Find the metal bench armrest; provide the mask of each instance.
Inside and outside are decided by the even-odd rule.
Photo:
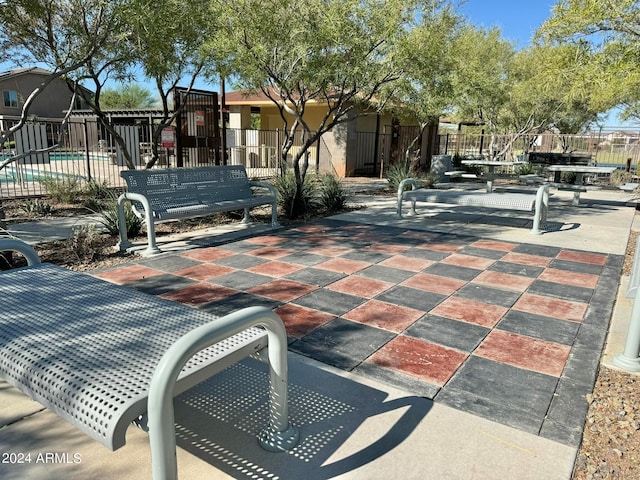
[[[20,240],[14,239],[0,238],[0,252],[5,251],[14,251],[19,253],[24,256],[29,266],[40,264],[41,262],[37,252],[29,245],[24,242]]]
[[[297,444],[299,436],[297,429],[288,422],[287,338],[285,330],[281,320],[275,313],[265,307],[249,307],[197,328],[185,335],[171,346],[158,363],[150,384],[148,400],[148,414],[153,478],[177,478],[176,447],[173,402],[173,391],[176,380],[182,368],[195,353],[249,328],[262,325],[267,331],[269,346],[268,351],[270,370],[269,424],[259,437],[261,446],[267,450],[275,452],[289,450]]]

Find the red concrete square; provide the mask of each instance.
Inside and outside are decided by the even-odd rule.
[[[561,376],[572,347],[517,334],[493,329],[473,354],[517,367],[557,377]]]
[[[300,242],[303,242],[309,245],[308,249],[335,245],[335,241],[334,239],[323,234],[317,233],[319,234],[305,234],[305,236],[297,240]]]
[[[198,249],[184,253],[180,256],[197,260],[210,262],[224,258],[230,257],[235,255],[235,253],[218,247],[210,247],[208,248]]]
[[[462,254],[454,253],[442,260],[441,264],[442,263],[464,267],[479,269],[485,269],[491,266],[496,260],[486,258]]]
[[[278,236],[274,235],[261,235],[263,236],[250,237],[246,239],[246,242],[261,245],[277,245],[284,242],[284,239]]]
[[[448,243],[430,243],[430,242],[423,245],[417,246],[418,248],[422,248],[441,252],[450,253],[456,252],[464,247],[460,245],[456,245]]]
[[[587,310],[588,304],[539,295],[524,293],[513,306],[512,309],[563,320],[578,322],[582,322],[584,316]]]
[[[385,345],[366,361],[382,367],[392,369],[438,386],[443,386],[452,376],[467,358],[467,354],[448,348],[409,337],[403,336],[398,336]]]
[[[384,329],[392,332],[399,333],[403,331],[424,315],[424,312],[376,300],[370,300],[365,303],[346,313],[342,317],[350,320]]]
[[[423,273],[418,273],[403,282],[402,281],[401,285],[435,293],[446,295],[450,295],[454,293],[463,286],[467,284],[467,281]]]
[[[132,265],[123,267],[96,274],[93,276],[117,284],[126,284],[142,280],[151,277],[163,274],[164,272],[155,269],[140,265]]]
[[[508,309],[501,306],[488,304],[468,299],[456,297],[449,297],[444,301],[429,312],[431,314],[475,324],[491,328],[495,326],[503,316],[507,313]]]
[[[598,275],[576,272],[558,269],[546,268],[538,278],[540,280],[567,285],[589,288],[596,288],[599,279]]]
[[[489,271],[484,271],[474,279],[471,281],[474,283],[510,290],[521,292],[524,292],[531,284],[534,280],[533,278],[499,272]]]
[[[328,230],[328,227],[323,225],[315,225],[312,224],[308,225],[302,225],[291,230],[296,231],[297,231],[305,233],[320,233],[324,232]]]
[[[552,259],[547,257],[540,256],[513,252],[508,252],[501,260],[501,261],[523,265],[531,266],[544,267],[548,266]]]
[[[280,317],[284,324],[286,329],[287,335],[296,338],[301,338],[312,330],[325,324],[337,318],[330,314],[307,308],[291,304],[287,304],[275,309],[274,312]]]
[[[599,265],[604,266],[608,257],[606,255],[562,250],[558,255],[557,258],[561,260],[584,263]]]
[[[318,288],[318,287],[297,282],[282,279],[278,279],[252,288],[247,290],[250,293],[259,295],[284,302],[288,302],[300,297]]]
[[[471,244],[472,247],[494,250],[509,252],[516,248],[517,244],[510,243],[493,240],[482,239],[484,240],[479,240]]]
[[[324,262],[314,265],[314,268],[316,268],[347,274],[352,274],[363,269],[371,265],[366,262],[359,261],[341,258],[335,258]]]
[[[394,254],[400,254],[410,249],[409,246],[393,244],[383,243],[375,244],[370,246],[369,250],[374,252]]]
[[[366,298],[372,298],[396,284],[373,279],[354,276],[348,276],[333,283],[327,286],[327,289]]]
[[[326,241],[324,245],[311,248],[307,250],[310,253],[314,254],[327,256],[332,257],[337,257],[344,254],[352,251],[353,249],[336,244],[332,241]]]
[[[204,304],[209,302],[223,299],[237,293],[236,290],[225,287],[217,286],[207,283],[199,283],[160,295],[161,297],[188,305],[195,306]]]
[[[434,264],[435,262],[430,260],[411,257],[407,257],[402,255],[397,255],[379,262],[379,265],[387,267],[396,268],[409,271],[418,272]]]
[[[304,267],[274,260],[258,265],[245,269],[247,271],[251,272],[270,276],[275,277],[281,277],[295,272],[300,270],[304,268]]]
[[[295,251],[286,249],[270,246],[267,246],[246,252],[246,253],[250,255],[274,260],[291,254]]]
[[[210,280],[211,279],[235,271],[234,268],[206,263],[196,265],[173,272],[174,274],[200,281]]]

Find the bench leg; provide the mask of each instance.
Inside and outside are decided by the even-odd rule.
[[[397,202],[396,213],[395,218],[398,219],[402,219],[402,202],[403,200],[401,196],[399,196]]]
[[[287,337],[283,323],[275,313],[265,307],[249,307],[199,327],[186,334],[170,347],[158,363],[151,381],[148,398],[148,419],[152,464],[152,474],[154,479],[177,479],[175,424],[173,402],[174,386],[180,372],[189,359],[197,352],[251,327],[260,325],[266,328],[268,337],[268,354],[270,369],[269,424],[259,436],[259,444],[268,451],[280,452],[294,448],[299,440],[298,430],[288,422]]]
[[[549,189],[548,185],[539,186],[536,196],[533,225],[531,232],[533,234],[542,234],[547,227],[547,218],[549,202]]]
[[[123,195],[120,195],[117,201],[117,213],[119,232],[119,240],[116,246],[120,251],[126,251],[127,249],[132,247],[132,243],[128,240],[126,223],[124,207],[124,203],[127,199],[124,193]]]
[[[274,201],[272,205],[272,219],[271,223],[272,227],[279,227],[280,225],[278,221],[277,206],[277,201]]]
[[[155,228],[150,205],[146,197],[142,195],[134,193],[123,193],[118,199],[118,220],[120,240],[117,245],[121,252],[132,247],[127,237],[127,229],[124,208],[124,201],[129,201],[134,200],[139,201],[143,205],[145,212],[145,220],[147,232],[148,244],[147,249],[141,253],[144,256],[150,256],[155,255],[161,252],[156,243]]]
[[[580,193],[579,191],[575,191],[573,192],[573,196],[572,205],[575,206],[579,206],[580,198]]]
[[[251,224],[253,223],[250,215],[250,210],[249,208],[245,208],[244,211],[244,215],[243,219],[241,223],[247,225]]]

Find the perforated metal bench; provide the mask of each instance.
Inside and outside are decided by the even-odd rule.
[[[145,219],[149,247],[141,254],[149,256],[160,252],[156,242],[154,222],[182,219],[244,209],[243,223],[251,223],[249,212],[251,208],[264,205],[271,205],[272,209],[271,225],[275,227],[279,226],[277,215],[277,197],[275,188],[268,183],[249,181],[245,166],[213,166],[193,168],[134,170],[123,170],[120,175],[126,182],[128,191],[120,196],[118,200],[119,241],[117,246],[121,251],[133,247],[128,239],[124,210],[124,201],[131,201],[137,215]]]
[[[28,245],[0,238],[0,249],[24,252],[31,266],[0,273],[0,377],[111,450],[115,450],[125,445],[125,433],[131,422],[148,413],[148,420],[154,478],[176,478],[173,397],[247,356],[258,354],[268,346],[268,359],[270,367],[269,424],[260,435],[260,444],[267,450],[280,451],[292,448],[298,440],[297,430],[288,423],[287,400],[287,338],[283,324],[275,313],[263,307],[251,307],[220,318],[206,312],[139,292],[50,264],[40,264],[37,255]]]
[[[535,194],[519,193],[489,193],[473,191],[464,191],[442,190],[419,188],[419,181],[415,179],[405,179],[400,183],[397,194],[397,205],[396,218],[402,219],[402,205],[405,200],[411,202],[411,214],[416,215],[416,202],[452,204],[463,206],[491,208],[534,212],[533,225],[530,233],[541,234],[546,227],[549,199],[549,185],[541,185]],[[411,190],[405,190],[407,185],[411,185]]]

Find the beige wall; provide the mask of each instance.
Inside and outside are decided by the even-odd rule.
[[[282,129],[284,125],[278,109],[274,106],[261,106],[261,129],[266,130],[271,130]],[[320,104],[307,104],[304,119],[312,130],[317,130],[327,110],[326,105]],[[294,118],[288,114],[285,114],[290,125],[294,120]]]

